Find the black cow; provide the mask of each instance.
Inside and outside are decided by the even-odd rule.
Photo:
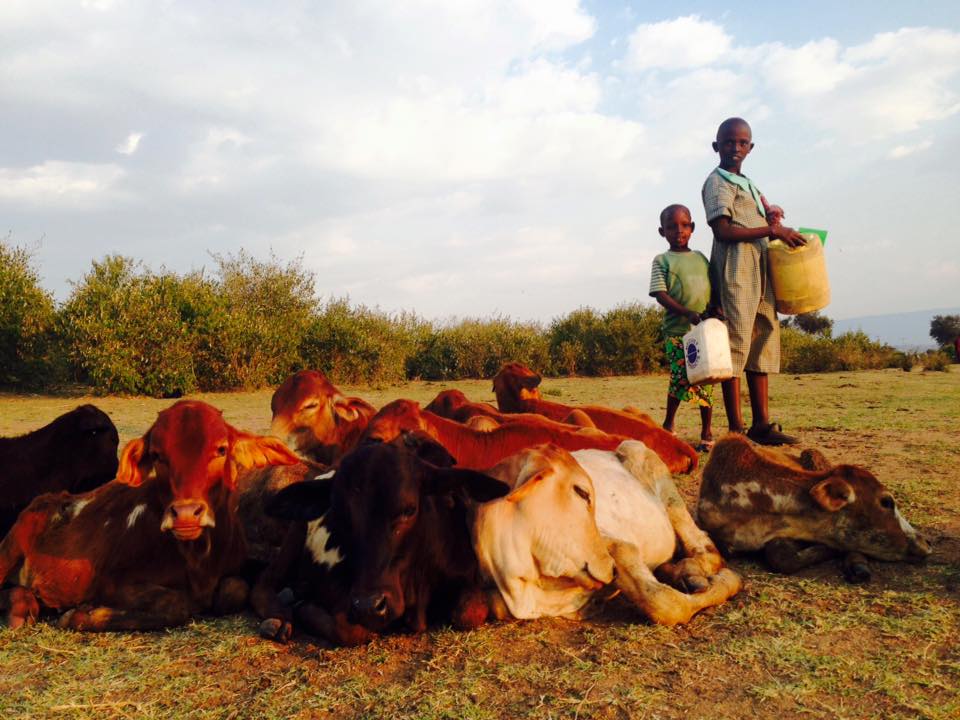
[[[375,633],[405,628],[422,633],[430,619],[442,619],[460,627],[474,627],[486,620],[487,606],[469,533],[474,504],[506,495],[509,486],[476,471],[450,467],[455,460],[439,445],[422,433],[412,433],[385,444],[363,445],[344,457],[339,467],[320,479],[294,484],[279,492],[269,505],[268,513],[295,520],[279,557],[261,577],[251,599],[263,620],[261,635],[285,642],[291,635],[293,618],[307,630],[342,646],[366,642]],[[276,588],[291,586],[298,601],[295,611],[278,600]]]
[[[0,540],[7,533],[21,511],[37,496],[51,492],[84,493],[115,478],[118,466],[118,432],[108,415],[91,404],[84,404],[60,416],[48,425],[22,436],[11,438],[0,438]]]

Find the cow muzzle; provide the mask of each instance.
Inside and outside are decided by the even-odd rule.
[[[198,539],[205,528],[215,528],[215,520],[208,504],[204,500],[190,500],[177,500],[171,503],[165,511],[161,525],[161,531],[170,530],[176,539],[182,541],[190,541]]]
[[[928,543],[924,538],[917,534],[915,538],[912,538],[907,550],[907,561],[914,563],[921,563],[930,555],[932,551]]]
[[[393,608],[387,591],[378,591],[370,593],[352,597],[349,612],[350,620],[373,630],[379,630],[398,617],[400,613]]]

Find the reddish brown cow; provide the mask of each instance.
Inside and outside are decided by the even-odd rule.
[[[425,432],[446,448],[449,453],[457,458],[460,467],[482,470],[490,467],[521,449],[549,442],[567,450],[592,449],[614,450],[626,437],[608,434],[594,429],[562,426],[555,428],[541,424],[509,423],[487,431],[476,430],[421,409],[416,402],[409,400],[396,400],[383,407],[370,421],[364,438],[387,442],[404,432],[420,430]]]
[[[181,401],[161,412],[145,435],[128,443],[121,454],[117,480],[84,495],[49,494],[38,497],[24,511],[0,547],[0,581],[16,577],[20,585],[6,594],[11,627],[34,621],[40,605],[65,612],[60,621],[62,627],[95,631],[156,629],[185,623],[192,614],[208,610],[233,611],[246,601],[246,584],[234,577],[245,559],[245,542],[236,514],[235,485],[239,469],[297,462],[297,458],[278,439],[247,434],[227,424],[218,410],[202,402]]]
[[[557,428],[557,426],[574,425],[581,427],[596,427],[590,418],[579,410],[574,410],[559,423],[541,414],[524,412],[516,413],[501,413],[490,404],[470,401],[461,390],[449,389],[440,392],[424,410],[448,419],[463,423],[473,420],[479,416],[496,421],[496,425],[508,422],[525,422],[529,424],[539,424],[549,427]],[[492,424],[484,427],[493,427]]]
[[[508,363],[493,377],[493,390],[496,395],[499,409],[506,413],[535,412],[558,421],[563,421],[575,410],[580,410],[590,417],[598,430],[642,441],[664,461],[671,472],[690,472],[696,467],[698,460],[697,452],[692,447],[658,425],[647,415],[621,411],[602,406],[571,406],[542,399],[537,388],[541,381],[541,377],[520,363]]]
[[[356,445],[369,419],[377,410],[371,405],[358,397],[346,397],[321,372],[314,370],[302,370],[287,378],[274,393],[271,402],[272,417],[271,434],[283,439],[298,452],[320,463],[333,464]]]

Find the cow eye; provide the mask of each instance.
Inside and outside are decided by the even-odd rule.
[[[227,449],[228,449],[226,445],[222,445],[217,448],[217,454],[220,456],[225,456],[227,453]]]
[[[881,497],[880,502],[881,507],[887,510],[893,510],[895,506],[895,502],[891,495]]]
[[[301,406],[301,410],[309,410],[317,408],[319,405],[319,401],[315,400],[308,402]]]
[[[417,510],[415,506],[410,505],[403,508],[400,513],[400,517],[404,519],[410,519],[415,515]]]
[[[579,486],[574,485],[574,490],[578,496],[579,496],[586,502],[589,507],[591,500],[589,492],[585,489]]]

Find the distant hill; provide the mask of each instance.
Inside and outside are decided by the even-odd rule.
[[[930,322],[935,315],[960,315],[960,307],[954,307],[892,314],[839,319],[834,320],[833,332],[834,336],[845,332],[861,330],[870,337],[903,350],[923,350],[936,347],[936,342],[929,336]]]

